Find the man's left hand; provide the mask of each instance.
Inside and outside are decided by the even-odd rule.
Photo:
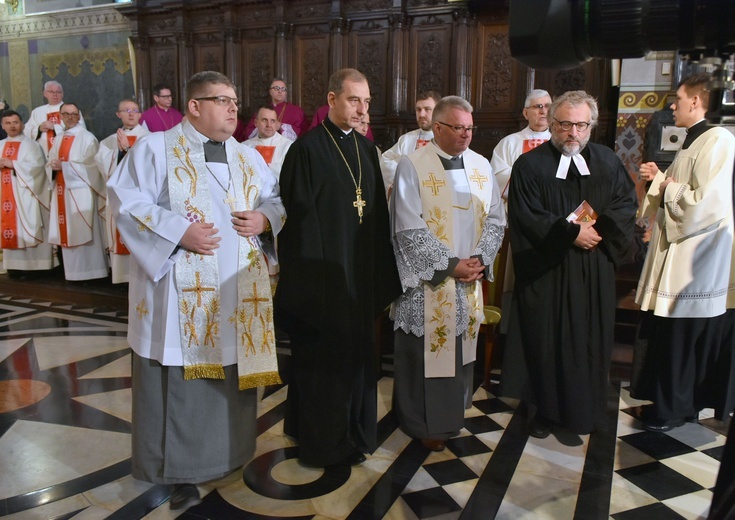
[[[6,168],[13,169],[13,161],[5,157],[1,157],[3,158],[0,158],[0,168]]]
[[[245,237],[255,236],[265,232],[269,222],[266,216],[262,213],[258,211],[237,211],[231,213],[233,226],[238,235]]]

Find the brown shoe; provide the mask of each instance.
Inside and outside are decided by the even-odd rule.
[[[431,451],[437,452],[441,452],[446,448],[446,444],[443,440],[431,439],[420,439],[423,446]]]

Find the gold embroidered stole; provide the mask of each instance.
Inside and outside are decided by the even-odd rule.
[[[239,388],[243,389],[281,382],[277,368],[272,306],[267,268],[256,239],[239,237],[237,267],[238,301],[233,314],[224,325],[221,321],[220,281],[217,254],[210,256],[188,252],[180,257],[174,268],[179,302],[179,320],[185,379],[202,378],[224,379],[220,338],[220,326],[233,326],[236,330]],[[171,210],[186,216],[193,222],[213,222],[213,213],[203,149],[197,133],[190,123],[186,122],[165,132],[168,180]],[[260,179],[251,164],[236,149],[228,154],[228,166],[232,175],[234,196],[238,210],[252,210],[260,191]]]
[[[424,341],[425,377],[453,377],[455,373],[456,322],[457,308],[455,279],[450,276],[436,287],[424,283]],[[417,172],[422,205],[422,214],[428,228],[445,246],[454,252],[454,213],[451,182],[437,153],[436,145],[430,145],[409,156]],[[481,237],[492,194],[492,183],[483,164],[481,156],[465,153],[463,157],[465,169],[472,196],[471,209],[475,221],[473,242],[476,247]],[[465,284],[464,293],[468,303],[469,321],[468,328],[462,337],[464,360],[473,360],[482,312],[482,286],[479,280],[471,284]]]

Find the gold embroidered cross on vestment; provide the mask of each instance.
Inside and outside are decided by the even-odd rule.
[[[446,181],[437,179],[434,173],[429,173],[429,180],[422,183],[423,186],[431,189],[433,195],[436,196],[438,195],[440,187],[446,187]]]

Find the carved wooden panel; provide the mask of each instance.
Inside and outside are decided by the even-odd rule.
[[[171,88],[175,90],[178,83],[178,68],[177,51],[176,47],[157,47],[151,49],[151,76],[152,80],[151,84],[151,88],[159,83],[171,84]],[[178,93],[174,91],[174,106],[177,106],[179,101]]]
[[[225,73],[224,61],[225,55],[224,42],[219,42],[215,41],[210,43],[202,43],[198,42],[194,47],[195,72],[207,70]],[[212,33],[208,33],[207,39],[216,39]]]
[[[329,72],[329,33],[296,38],[294,43],[295,51],[294,83],[298,83],[300,87],[298,94],[290,100],[298,105],[308,114],[312,114],[321,106],[326,104],[328,86]]]
[[[414,64],[409,83],[410,98],[414,99],[414,93],[429,90],[434,90],[444,95],[450,94],[453,87],[451,79],[450,69],[452,42],[452,26],[439,21],[434,24],[429,23],[415,27],[412,39],[411,58],[408,62]]]
[[[508,26],[489,26],[481,28],[481,44],[478,67],[479,92],[477,94],[476,109],[486,111],[518,111],[522,109],[523,100],[518,97],[524,97],[525,93],[522,85],[525,75],[515,60],[511,57],[508,36]]]
[[[243,60],[244,81],[243,88],[243,104],[249,106],[251,112],[259,105],[268,100],[268,89],[275,74],[274,69],[274,58],[275,46],[272,40],[267,41],[249,41],[244,43]]]
[[[374,21],[370,20],[364,23],[354,23],[350,39],[351,57],[350,62],[367,77],[370,86],[371,100],[370,113],[376,115],[384,115],[387,110],[387,91],[389,83],[389,52],[388,45],[390,38],[387,20]]]

